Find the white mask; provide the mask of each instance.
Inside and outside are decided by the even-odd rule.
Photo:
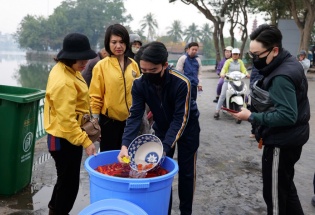
[[[135,54],[139,51],[139,48],[133,47],[131,47],[132,52]]]

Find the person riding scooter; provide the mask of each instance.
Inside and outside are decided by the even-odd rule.
[[[215,103],[217,103],[219,99],[221,92],[222,87],[224,82],[224,78],[221,78],[220,75],[221,69],[222,69],[224,65],[226,60],[231,58],[232,57],[232,53],[233,47],[231,46],[227,46],[224,50],[224,57],[219,63],[217,66],[216,72],[219,77],[219,79],[216,90],[217,95],[215,99],[212,101]]]
[[[231,58],[227,60],[226,61],[221,71],[220,76],[221,78],[225,78],[224,81],[219,99],[218,103],[217,104],[214,116],[215,119],[219,119],[220,115],[220,110],[226,97],[226,93],[228,85],[228,81],[226,78],[226,74],[235,71],[239,71],[243,73],[249,78],[250,76],[246,69],[242,60],[238,58],[240,57],[240,51],[238,48],[234,48],[233,50],[232,48],[232,58]]]

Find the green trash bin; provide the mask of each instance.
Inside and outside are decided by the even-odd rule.
[[[39,101],[45,96],[45,90],[0,85],[0,177],[0,195],[11,195],[18,192],[29,184],[31,180],[32,172],[34,150],[36,131],[38,120]]]

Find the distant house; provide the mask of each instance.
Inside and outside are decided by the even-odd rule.
[[[20,51],[20,50],[17,43],[15,43],[14,39],[12,34],[2,34],[0,31],[0,50],[5,51]]]

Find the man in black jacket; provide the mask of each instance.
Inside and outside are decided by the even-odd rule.
[[[236,119],[246,120],[257,125],[255,136],[260,145],[264,145],[262,160],[263,194],[267,207],[268,215],[274,215],[278,214],[289,215],[300,215],[304,214],[298,197],[296,188],[293,180],[294,176],[294,165],[299,160],[303,145],[309,140],[309,128],[310,110],[309,101],[307,95],[308,87],[308,83],[302,67],[295,57],[282,48],[282,35],[277,27],[265,24],[258,27],[250,36],[250,55],[253,60],[254,66],[258,69],[260,73],[264,78],[253,86],[252,97],[252,104],[259,113],[253,113],[243,107],[241,112],[233,115]]]
[[[128,157],[128,147],[139,131],[142,116],[145,109],[145,104],[148,105],[153,114],[154,120],[153,128],[156,136],[160,138],[163,144],[163,149],[167,157],[173,158],[177,146],[177,153],[179,169],[178,182],[178,193],[180,201],[179,207],[182,215],[192,215],[192,209],[196,177],[196,166],[197,152],[199,145],[200,135],[199,116],[199,112],[196,101],[191,98],[191,91],[192,87],[188,78],[169,67],[167,60],[168,54],[167,50],[164,44],[160,42],[152,42],[140,48],[135,59],[140,61],[140,67],[143,73],[141,77],[135,80],[132,87],[132,105],[130,109],[130,114],[127,120],[122,140],[122,146],[118,159],[121,163],[124,156]],[[169,215],[171,211],[172,200],[170,198]],[[169,199],[169,196],[164,197]]]

